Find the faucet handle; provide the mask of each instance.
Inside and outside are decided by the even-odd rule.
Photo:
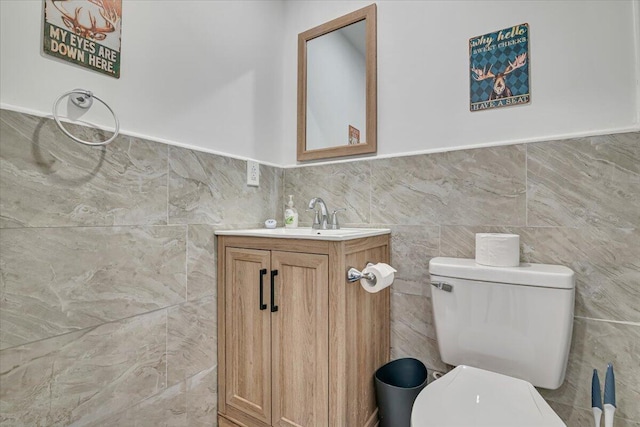
[[[334,210],[331,215],[331,219],[330,226],[331,229],[340,229],[337,213],[341,211],[346,211],[346,208],[340,208]]]

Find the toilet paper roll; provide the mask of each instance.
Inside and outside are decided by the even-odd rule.
[[[361,285],[363,289],[370,293],[376,293],[390,286],[393,282],[394,278],[394,274],[397,270],[385,263],[370,264],[361,272],[364,274],[371,273],[376,277],[375,283],[364,278],[360,280]]]
[[[506,267],[514,267],[519,265],[520,258],[519,245],[519,235],[511,234],[487,233],[476,233],[476,255],[475,257],[476,263],[489,266]]]

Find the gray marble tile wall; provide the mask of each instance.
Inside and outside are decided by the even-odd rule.
[[[0,110],[0,424],[8,426],[159,426],[215,426],[217,392],[216,327],[216,258],[213,232],[217,228],[256,226],[282,209],[283,169],[261,165],[261,187],[246,187],[245,162],[126,136],[101,149],[82,146],[63,136],[52,120]]]
[[[640,132],[605,136],[458,151],[435,154],[299,167],[285,170],[285,194],[294,194],[299,201],[319,196],[328,202],[330,208],[347,207],[343,223],[355,226],[385,226],[392,229],[392,263],[399,269],[392,290],[392,358],[416,356],[432,369],[443,370],[449,368],[440,360],[431,311],[428,260],[435,256],[474,257],[475,232],[511,232],[521,235],[521,259],[526,262],[566,264],[576,272],[577,288],[573,338],[565,383],[559,390],[542,392],[544,396],[570,427],[592,424],[590,393],[591,373],[595,367],[602,373],[608,362],[613,362],[616,370],[618,407],[616,425],[640,427],[640,252]],[[301,211],[301,221],[308,226],[311,220],[309,214]]]
[[[216,259],[213,231],[217,228],[257,226],[267,217],[281,218],[284,195],[294,193],[304,226],[312,221],[301,205],[315,195],[324,198],[331,208],[346,207],[342,225],[391,227],[392,231],[392,263],[399,269],[392,291],[392,357],[416,356],[432,369],[449,369],[439,358],[431,311],[428,260],[436,256],[473,257],[475,232],[511,232],[520,234],[523,261],[566,264],[577,273],[577,292],[573,341],[565,384],[559,390],[542,393],[570,427],[586,425],[590,419],[590,372],[593,367],[603,369],[608,361],[615,363],[619,404],[616,425],[640,427],[640,371],[637,357],[640,347],[640,133],[547,142],[285,169],[261,166],[261,187],[245,187],[245,162],[125,136],[105,148],[87,148],[65,138],[51,120],[1,110],[0,125],[0,425],[56,425],[207,426],[216,422]]]

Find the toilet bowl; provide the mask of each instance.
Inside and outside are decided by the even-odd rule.
[[[433,382],[420,392],[414,403],[411,416],[411,427],[567,427],[529,382],[508,376],[464,365],[460,365],[450,372]]]

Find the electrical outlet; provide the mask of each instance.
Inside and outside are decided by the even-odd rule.
[[[259,163],[256,161],[247,160],[247,186],[259,186],[259,182],[260,172]]]

